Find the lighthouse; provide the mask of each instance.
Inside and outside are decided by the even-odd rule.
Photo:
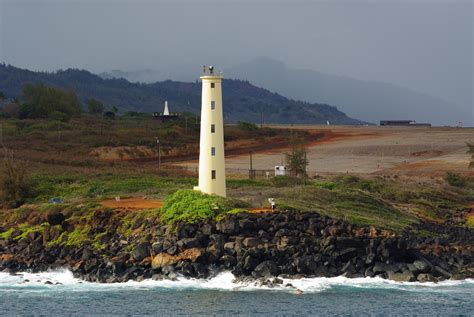
[[[222,74],[215,72],[213,66],[203,66],[203,74],[200,78],[202,82],[201,124],[200,131],[199,173],[199,179],[198,186],[193,188],[204,193],[218,195],[226,198],[226,181],[225,170],[224,147],[224,134],[222,96]]]

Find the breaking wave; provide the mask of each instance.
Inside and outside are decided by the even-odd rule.
[[[235,276],[230,272],[223,272],[210,279],[198,279],[179,277],[175,280],[165,280],[157,281],[149,279],[140,282],[130,281],[123,283],[106,284],[86,282],[74,277],[71,271],[65,269],[61,270],[38,273],[29,273],[25,272],[16,274],[0,273],[0,291],[17,291],[22,289],[32,291],[43,291],[48,290],[60,292],[69,291],[105,291],[138,289],[142,290],[151,289],[196,290],[241,291],[263,291],[294,292],[298,290],[304,293],[315,293],[337,289],[349,288],[370,289],[394,289],[408,291],[443,291],[452,287],[465,285],[474,287],[474,278],[460,281],[449,280],[436,283],[428,282],[424,283],[414,282],[398,282],[377,278],[347,278],[342,276],[330,278],[317,278],[283,279],[283,283],[275,287],[260,285],[256,282],[234,282]]]

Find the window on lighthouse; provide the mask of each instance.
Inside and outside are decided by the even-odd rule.
[[[211,110],[215,110],[215,101],[211,101]]]
[[[211,156],[215,156],[216,154],[216,148],[215,147],[211,147]]]
[[[210,83],[210,87],[213,88],[215,88],[215,83]]]
[[[211,133],[215,133],[215,124],[211,124]]]
[[[211,173],[211,177],[213,180],[216,179],[216,170],[212,170]]]

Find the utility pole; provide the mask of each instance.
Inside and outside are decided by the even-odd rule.
[[[160,141],[157,136],[156,140],[158,147],[158,167],[160,170],[161,166],[161,146]]]
[[[250,179],[254,179],[253,165],[252,156],[252,151],[250,151]]]

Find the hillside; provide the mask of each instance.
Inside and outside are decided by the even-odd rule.
[[[199,82],[190,83],[173,81],[166,81],[149,84],[137,83],[131,83],[124,79],[104,79],[87,71],[73,69],[61,70],[53,73],[41,72],[35,72],[7,65],[0,65],[0,89],[9,98],[19,97],[23,84],[41,82],[45,84],[75,90],[82,102],[91,97],[95,97],[110,107],[115,106],[122,112],[129,111],[138,111],[145,112],[162,111],[162,106],[165,100],[169,101],[171,110],[177,112],[187,111],[195,113],[199,113],[201,88]],[[261,121],[262,111],[265,123],[324,123],[328,120],[335,124],[361,124],[358,120],[350,118],[333,106],[323,104],[302,102],[288,99],[280,95],[252,85],[246,81],[226,79],[223,83],[224,115],[227,122],[246,121],[258,123]]]
[[[350,116],[356,116],[362,120],[376,123],[381,120],[388,119],[398,119],[415,120],[419,122],[429,122],[439,125],[456,125],[460,120],[466,125],[472,124],[472,116],[467,105],[458,105],[452,100],[444,100],[407,88],[387,83],[376,81],[365,81],[347,77],[331,75],[307,69],[294,69],[287,67],[284,63],[266,57],[262,57],[240,65],[225,69],[225,73],[228,78],[245,79],[256,85],[289,97],[310,102],[316,101],[331,104],[337,104],[339,108]]]

